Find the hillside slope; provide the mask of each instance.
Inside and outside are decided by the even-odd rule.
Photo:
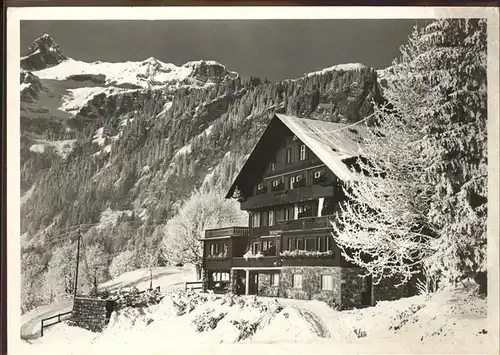
[[[146,267],[147,254],[158,249],[161,228],[193,190],[202,186],[224,190],[229,185],[275,112],[337,122],[357,122],[372,112],[372,102],[382,102],[376,73],[372,68],[359,64],[338,65],[297,78],[274,83],[254,77],[242,82],[238,74],[213,61],[193,61],[179,67],[150,58],[140,62],[112,63],[86,63],[67,57],[49,35],[37,40],[22,60],[21,89],[21,184],[22,194],[21,223],[24,275],[27,293],[38,288],[35,281],[43,276],[54,251],[66,244],[69,249],[75,245],[78,226],[82,229],[85,245],[99,247],[109,256],[108,260],[126,249],[145,256],[135,266]],[[28,309],[40,301],[29,301],[23,309]]]
[[[161,352],[192,353],[207,351],[217,345],[218,353],[228,353],[248,354],[258,352],[278,354],[385,353],[477,353],[486,354],[495,352],[495,337],[488,329],[486,314],[486,300],[479,298],[469,290],[441,291],[429,298],[420,296],[389,302],[380,302],[377,306],[364,309],[340,312],[332,310],[322,302],[248,297],[237,297],[175,293],[169,295],[158,305],[142,310],[129,308],[113,314],[110,323],[103,333],[97,334],[62,324],[55,326],[32,345],[22,347],[27,352],[41,354],[50,352],[57,346],[72,354],[98,351],[129,353],[140,347],[142,353],[152,354]],[[187,347],[185,339],[190,339]]]

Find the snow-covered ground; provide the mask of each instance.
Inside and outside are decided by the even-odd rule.
[[[99,94],[104,94],[107,96],[120,94],[137,91],[133,89],[127,89],[112,87],[80,87],[82,88],[68,89],[65,95],[63,96],[61,110],[73,113],[75,113],[83,107],[95,96]]]
[[[40,331],[40,323],[41,319],[72,310],[72,300],[64,300],[58,302],[37,308],[23,315],[21,319],[22,326],[21,329],[21,335],[28,339],[37,337]],[[158,287],[162,290],[182,288],[185,281],[194,281],[196,277],[194,269],[187,267],[157,267],[152,269],[153,283],[153,287]],[[140,269],[125,273],[114,279],[100,285],[101,289],[115,290],[121,288],[125,288],[136,287],[140,290],[147,289],[150,283],[150,269]],[[68,332],[75,330],[71,329],[66,331]]]
[[[69,354],[86,354],[90,353],[125,354],[139,352],[143,354],[194,353],[216,352],[220,354],[253,354],[258,353],[275,354],[390,353],[470,353],[479,354],[496,353],[495,335],[488,331],[485,300],[468,291],[458,290],[438,293],[429,298],[420,296],[389,302],[379,302],[376,307],[338,312],[321,302],[266,298],[248,296],[236,297],[189,293],[170,293],[157,305],[144,309],[127,308],[113,313],[108,327],[101,333],[94,333],[64,324],[59,324],[49,328],[44,337],[22,345],[23,354],[47,354],[55,352]],[[136,277],[130,274],[122,282]]]
[[[105,84],[117,86],[124,85],[132,85],[143,88],[157,87],[161,87],[167,84],[179,84],[190,76],[197,67],[202,64],[202,61],[189,62],[181,66],[177,66],[171,63],[165,63],[152,57],[142,61],[112,62],[85,62],[69,58],[63,61],[58,65],[41,70],[32,72],[42,79],[53,79],[62,80],[66,79],[72,75],[105,75]],[[225,69],[221,64],[214,61],[204,61],[205,65],[215,65],[220,66]],[[194,80],[193,83],[200,84],[198,81]],[[202,83],[204,84],[213,85],[210,83]]]
[[[53,79],[62,80],[72,75],[91,74],[95,75],[100,74],[105,75],[105,80],[106,84],[120,85],[125,84],[132,84],[141,87],[147,88],[152,83],[160,83],[163,85],[172,81],[179,81],[187,78],[193,69],[189,67],[179,67],[170,63],[164,63],[154,58],[149,58],[143,61],[133,62],[121,62],[117,63],[103,62],[96,62],[90,63],[69,58],[58,65],[34,72],[40,79]]]
[[[64,158],[73,150],[76,140],[74,139],[72,140],[51,141],[45,140],[38,140],[37,143],[30,146],[29,150],[36,153],[44,153],[47,146],[52,147],[57,154]]]

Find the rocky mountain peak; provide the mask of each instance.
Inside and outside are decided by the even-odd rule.
[[[61,50],[59,46],[49,34],[45,33],[40,37],[34,40],[28,50],[27,55],[21,58],[21,68],[25,70],[40,70],[57,65],[68,58]]]
[[[235,78],[238,74],[234,72],[228,71],[225,66],[216,61],[210,60],[201,60],[197,61],[191,61],[184,64],[183,67],[190,68],[193,70],[190,76],[201,81],[208,82],[219,82],[223,81],[226,77]]]

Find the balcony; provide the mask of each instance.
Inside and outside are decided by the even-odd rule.
[[[327,256],[319,258],[306,258],[308,257],[300,258],[281,258],[281,266],[339,266],[338,260],[333,256]]]
[[[232,266],[235,267],[274,267],[279,266],[275,264],[275,262],[279,262],[279,257],[277,256],[269,256],[267,257],[265,256],[261,258],[252,258],[246,259],[242,257],[234,257],[233,260]]]
[[[210,229],[205,231],[205,238],[209,238],[224,237],[230,236],[241,237],[245,237],[249,235],[249,228],[247,227],[226,227],[228,228]]]
[[[252,196],[241,202],[241,207],[243,210],[247,210],[277,205],[287,204],[316,199],[323,197],[333,197],[335,189],[333,185],[326,186],[316,185],[310,185],[302,187],[286,190],[273,191],[263,194]]]
[[[250,228],[250,235],[253,236],[269,235],[273,232],[277,233],[281,232],[304,231],[310,230],[331,228],[330,220],[332,220],[334,216],[329,214],[328,216],[312,217],[306,217],[293,220],[278,221],[275,225],[271,226],[267,226],[255,227]]]
[[[210,270],[228,270],[231,268],[232,264],[232,259],[230,258],[218,259],[214,259],[209,257],[205,257],[203,263],[205,265],[203,265],[205,269]]]

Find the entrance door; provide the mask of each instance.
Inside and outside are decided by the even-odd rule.
[[[256,295],[258,292],[258,272],[250,272],[249,279],[250,284],[249,287],[249,294],[252,295]]]
[[[236,282],[235,291],[237,295],[244,295],[245,293],[246,276],[245,271],[241,270],[237,270],[236,275]]]
[[[363,281],[363,289],[361,295],[362,300],[362,305],[367,306],[371,306],[372,304],[372,275],[365,277]]]

